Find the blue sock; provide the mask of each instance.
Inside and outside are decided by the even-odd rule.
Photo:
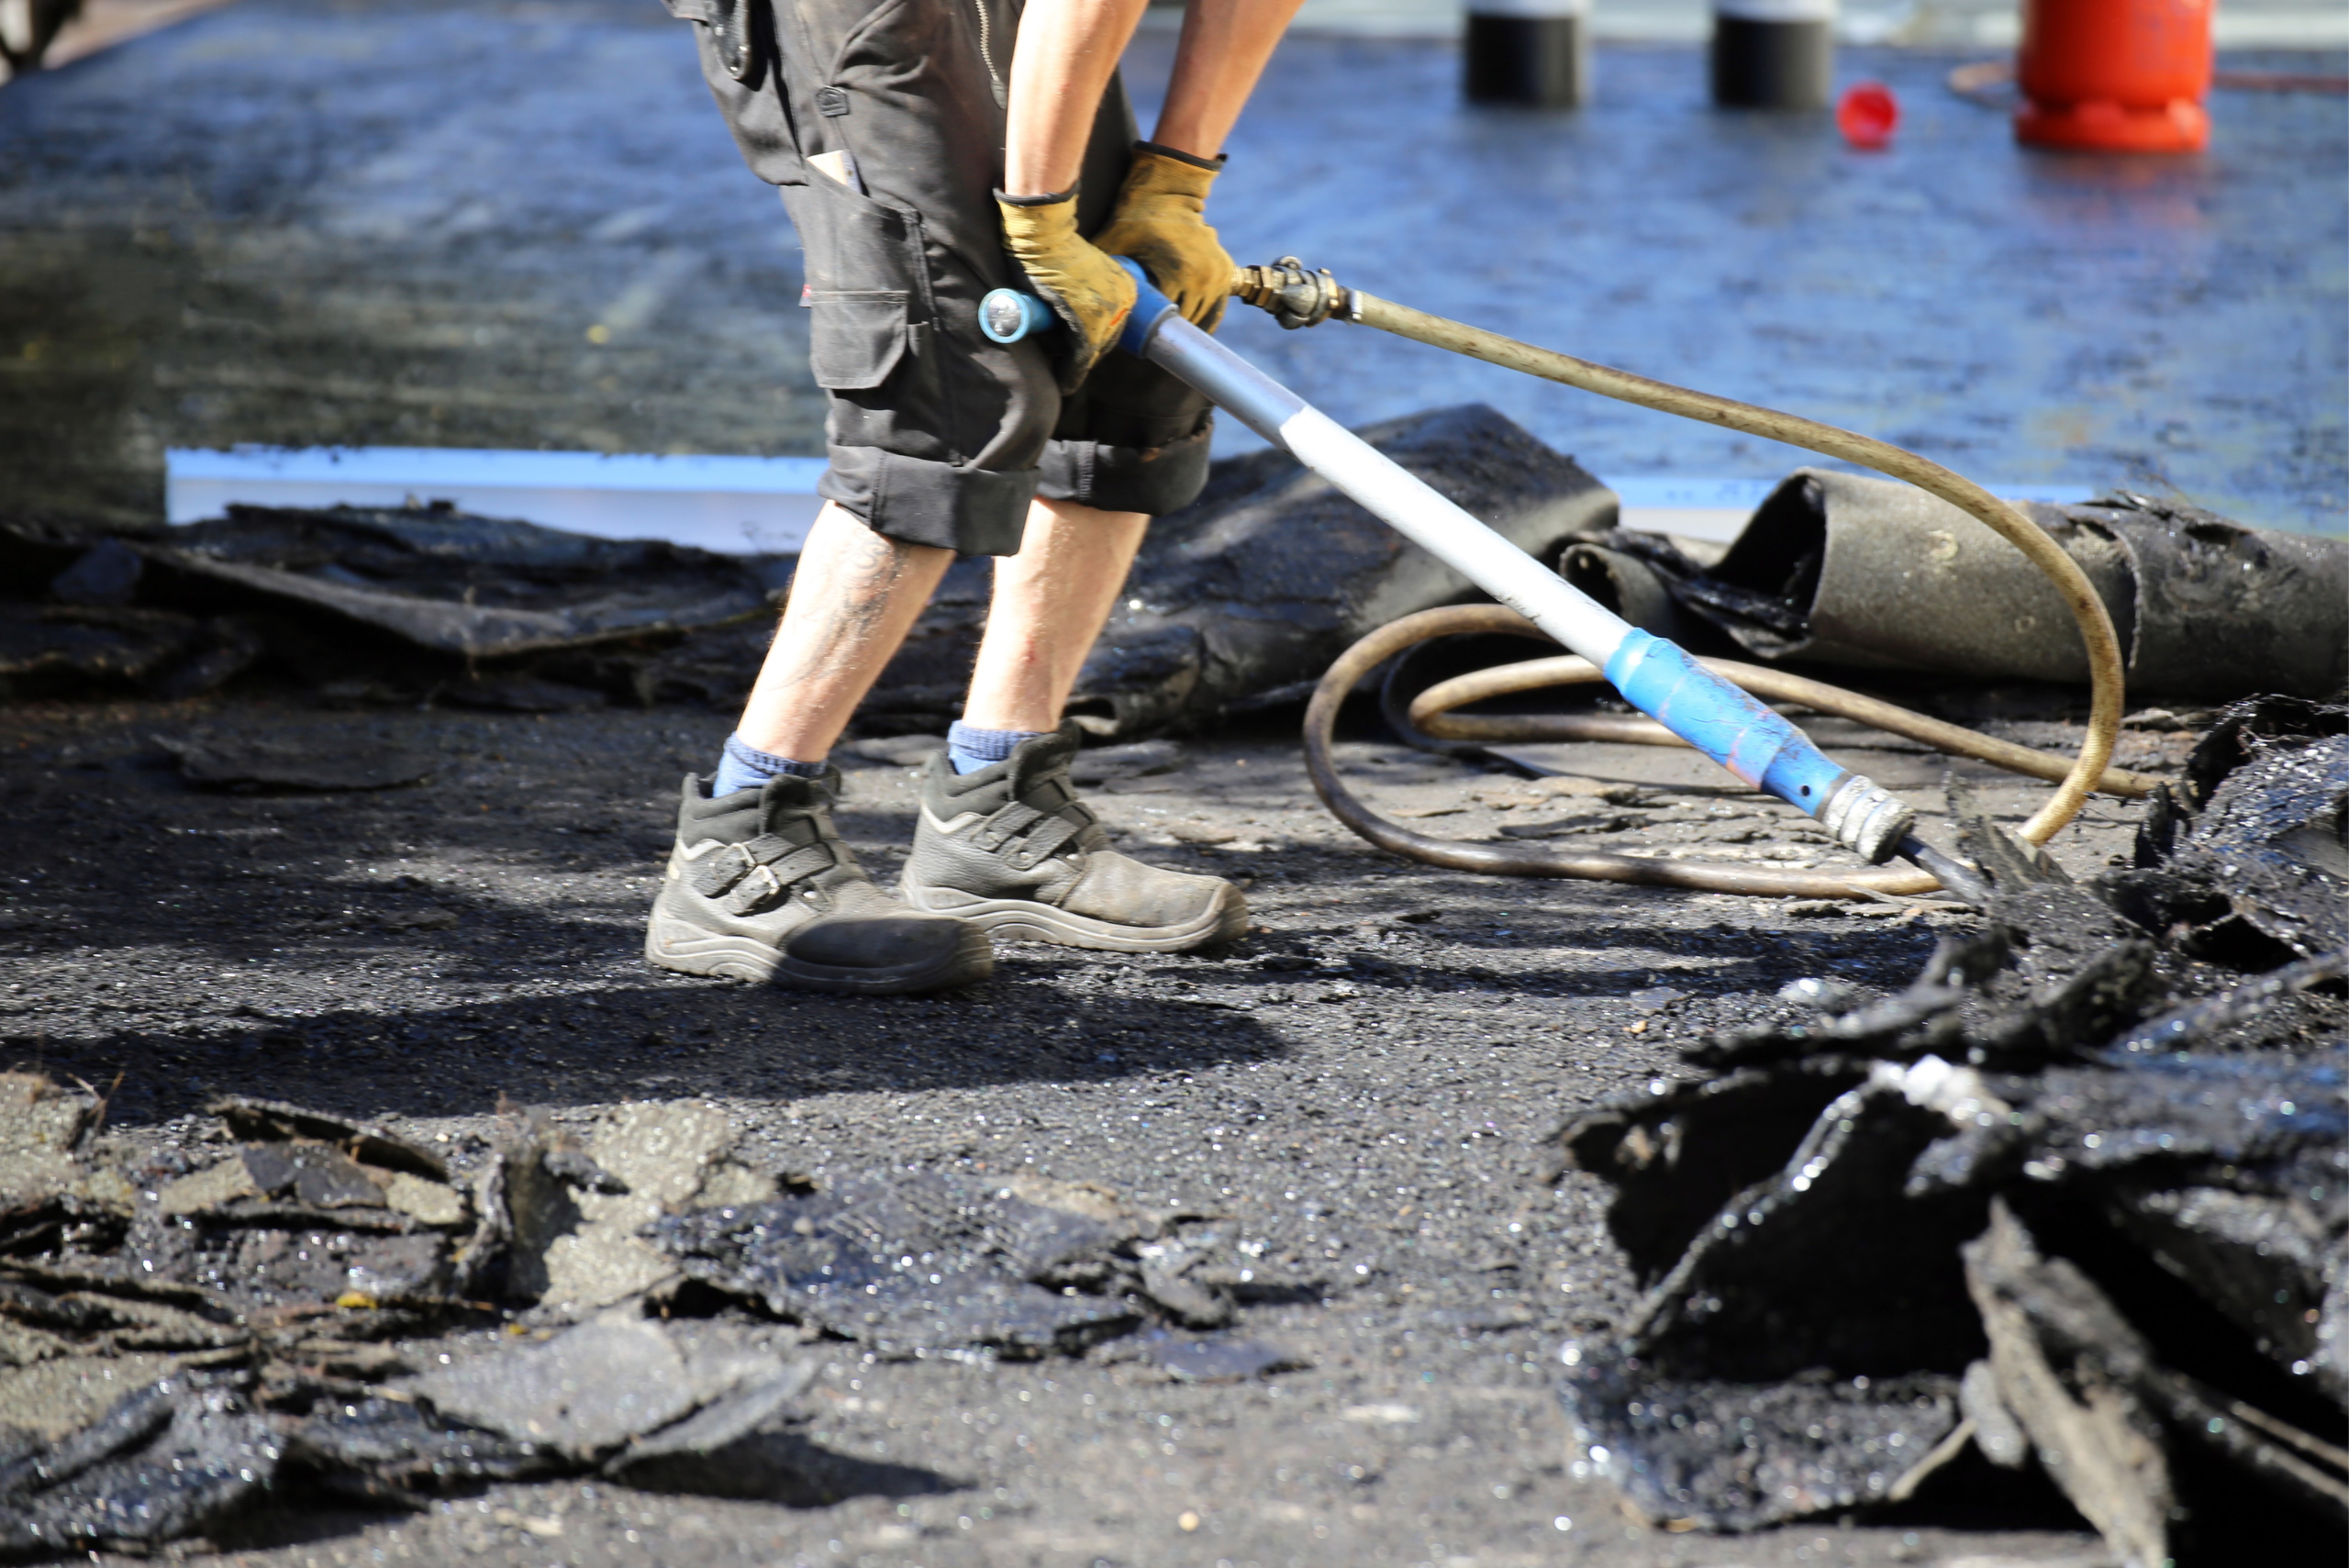
[[[820,777],[826,770],[825,762],[804,762],[763,752],[747,744],[738,733],[728,737],[711,788],[712,798],[748,789],[758,788],[775,776]]]
[[[1019,744],[1048,732],[982,729],[955,721],[949,726],[948,738],[948,760],[957,774],[968,773],[1008,759]]]

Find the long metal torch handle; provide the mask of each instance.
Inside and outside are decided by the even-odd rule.
[[[1893,854],[1914,819],[1905,803],[1828,758],[1786,718],[1702,666],[1674,644],[1631,627],[1399,465],[1182,317],[1135,262],[1120,258],[1138,284],[1138,302],[1120,336],[1119,346],[1185,381],[1417,544],[1600,670],[1624,698],[1752,786],[1766,790],[1818,818],[1842,842],[1875,863]]]

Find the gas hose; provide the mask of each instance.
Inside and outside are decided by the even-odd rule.
[[[1294,329],[1336,317],[1645,407],[1745,432],[1875,469],[1955,505],[2017,547],[2055,586],[2080,628],[2090,669],[2091,709],[2081,751],[2070,763],[1820,683],[1727,661],[1702,662],[1747,689],[1872,723],[1951,752],[2055,782],[2054,795],[2018,831],[2026,840],[2042,845],[2076,817],[2091,792],[2142,795],[2154,781],[2110,767],[2126,696],[2122,658],[2109,614],[2080,567],[2028,516],[1954,472],[1889,443],[1824,423],[1640,376],[1409,308],[1338,284],[1330,273],[1286,256],[1270,266],[1238,268],[1232,293]],[[1941,883],[1920,873],[1817,873],[1598,852],[1579,853],[1424,836],[1377,816],[1345,789],[1329,751],[1339,706],[1356,683],[1385,660],[1428,638],[1468,630],[1540,632],[1497,605],[1427,611],[1383,628],[1344,652],[1317,686],[1303,726],[1308,770],[1324,804],[1354,832],[1382,848],[1433,863],[1489,873],[1568,877],[1787,896],[1839,897],[1858,890],[1896,896],[1931,892]],[[1551,659],[1485,672],[1432,688],[1413,707],[1413,722],[1447,725],[1453,739],[1535,739],[1521,728],[1498,734],[1494,727],[1546,723],[1559,740],[1558,719],[1438,717],[1481,697],[1597,679],[1597,672],[1579,659]]]

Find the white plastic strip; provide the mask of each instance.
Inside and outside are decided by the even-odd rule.
[[[518,518],[598,537],[660,539],[732,553],[793,552],[799,549],[821,503],[814,489],[827,464],[823,459],[397,448],[309,449],[240,447],[228,450],[173,449],[166,453],[166,518],[176,525],[220,516],[230,503],[284,506],[388,506],[441,502],[479,516]]]

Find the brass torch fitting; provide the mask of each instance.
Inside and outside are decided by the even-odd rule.
[[[1353,319],[1355,314],[1353,297],[1327,269],[1308,270],[1296,256],[1285,256],[1269,265],[1235,268],[1231,293],[1244,302],[1271,313],[1283,328],[1290,330],[1317,325],[1335,315]]]

